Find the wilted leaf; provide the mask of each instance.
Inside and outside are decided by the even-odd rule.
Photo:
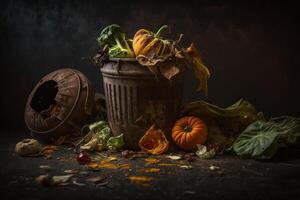
[[[191,64],[194,71],[194,73],[199,82],[197,90],[202,91],[206,96],[208,93],[208,86],[207,82],[210,76],[210,73],[207,67],[204,65],[200,55],[197,49],[194,44],[193,42],[186,50],[187,54],[191,57],[191,59],[187,59],[192,61]]]
[[[167,79],[170,80],[176,75],[180,72],[180,69],[175,65],[171,63],[167,63],[169,64],[166,64],[160,67],[160,71],[163,76]]]

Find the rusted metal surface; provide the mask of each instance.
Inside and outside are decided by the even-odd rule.
[[[45,141],[50,142],[63,135],[70,134],[76,135],[80,134],[81,127],[87,118],[92,112],[94,104],[94,91],[91,87],[90,81],[80,72],[73,69],[65,68],[53,72],[43,77],[34,88],[28,98],[25,110],[25,123],[35,137]]]
[[[183,72],[182,72],[170,81],[160,76],[156,77],[153,73],[149,71],[147,67],[141,65],[134,59],[117,59],[117,60],[104,61],[104,65],[101,69],[103,77],[108,119],[109,123],[114,135],[124,133],[124,137],[127,148],[132,149],[138,149],[138,142],[148,128],[154,123],[164,130],[168,139],[170,139],[171,128],[175,119],[177,118],[180,109],[183,87]]]

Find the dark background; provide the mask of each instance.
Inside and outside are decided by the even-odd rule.
[[[136,30],[143,27],[152,30],[157,30],[162,24],[168,24],[171,28],[170,38],[177,38],[180,33],[184,33],[184,40],[181,44],[187,46],[192,40],[196,43],[200,50],[206,64],[210,67],[212,74],[209,84],[209,98],[195,92],[196,82],[191,73],[187,74],[184,97],[184,102],[200,99],[204,99],[221,106],[228,106],[240,98],[244,98],[250,101],[260,110],[270,116],[289,115],[299,116],[300,105],[299,84],[299,34],[297,16],[298,9],[295,3],[274,3],[270,1],[246,3],[237,3],[221,1],[114,1],[12,1],[1,2],[0,27],[1,55],[0,59],[1,81],[1,129],[21,129],[25,127],[23,117],[24,109],[27,97],[34,86],[44,75],[57,69],[65,67],[72,67],[78,69],[88,76],[96,89],[102,91],[102,87],[99,69],[81,57],[92,56],[97,52],[96,36],[104,26],[114,23],[120,24],[129,37],[133,36]]]

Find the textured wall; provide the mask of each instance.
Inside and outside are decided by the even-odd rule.
[[[155,31],[163,24],[169,24],[172,32],[171,37],[175,38],[181,33],[185,33],[183,44],[187,46],[190,41],[194,41],[200,49],[206,64],[211,67],[212,75],[209,84],[209,97],[205,98],[195,92],[196,84],[191,74],[187,74],[184,98],[185,102],[198,99],[205,99],[217,104],[225,106],[242,97],[251,101],[261,110],[273,116],[285,114],[300,115],[299,108],[300,97],[299,92],[299,44],[296,14],[297,10],[295,5],[289,4],[272,4],[267,2],[251,4],[231,4],[220,1],[216,2],[208,1],[184,1],[176,3],[172,1],[149,1],[145,2],[131,1],[68,1],[1,1],[0,24],[1,57],[0,62],[2,95],[0,99],[2,111],[1,116],[1,124],[17,128],[24,127],[23,115],[26,98],[37,81],[45,74],[62,67],[72,67],[78,69],[87,75],[97,90],[103,90],[98,69],[90,65],[83,57],[94,55],[97,49],[95,39],[101,28],[112,23],[118,23],[132,37],[138,28],[145,27]]]

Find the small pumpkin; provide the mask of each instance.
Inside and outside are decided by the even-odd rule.
[[[196,117],[192,116],[185,116],[187,117],[183,117],[176,121],[172,129],[172,138],[177,145],[181,148],[185,150],[193,150],[197,149],[197,144],[204,144],[207,138],[208,133],[207,128],[207,127],[204,122],[200,119]]]
[[[161,32],[167,28],[169,27],[166,25],[164,25],[155,33],[145,29],[141,29],[136,32],[133,39],[133,49],[136,56],[143,55],[149,57],[156,57],[165,55],[170,53],[171,49],[171,42],[168,40],[163,40],[160,36]]]
[[[169,146],[169,143],[165,136],[163,131],[162,130],[157,128],[155,124],[153,124],[147,131],[144,135],[140,140],[139,143],[140,148],[144,151],[155,155],[161,154],[167,151]]]

